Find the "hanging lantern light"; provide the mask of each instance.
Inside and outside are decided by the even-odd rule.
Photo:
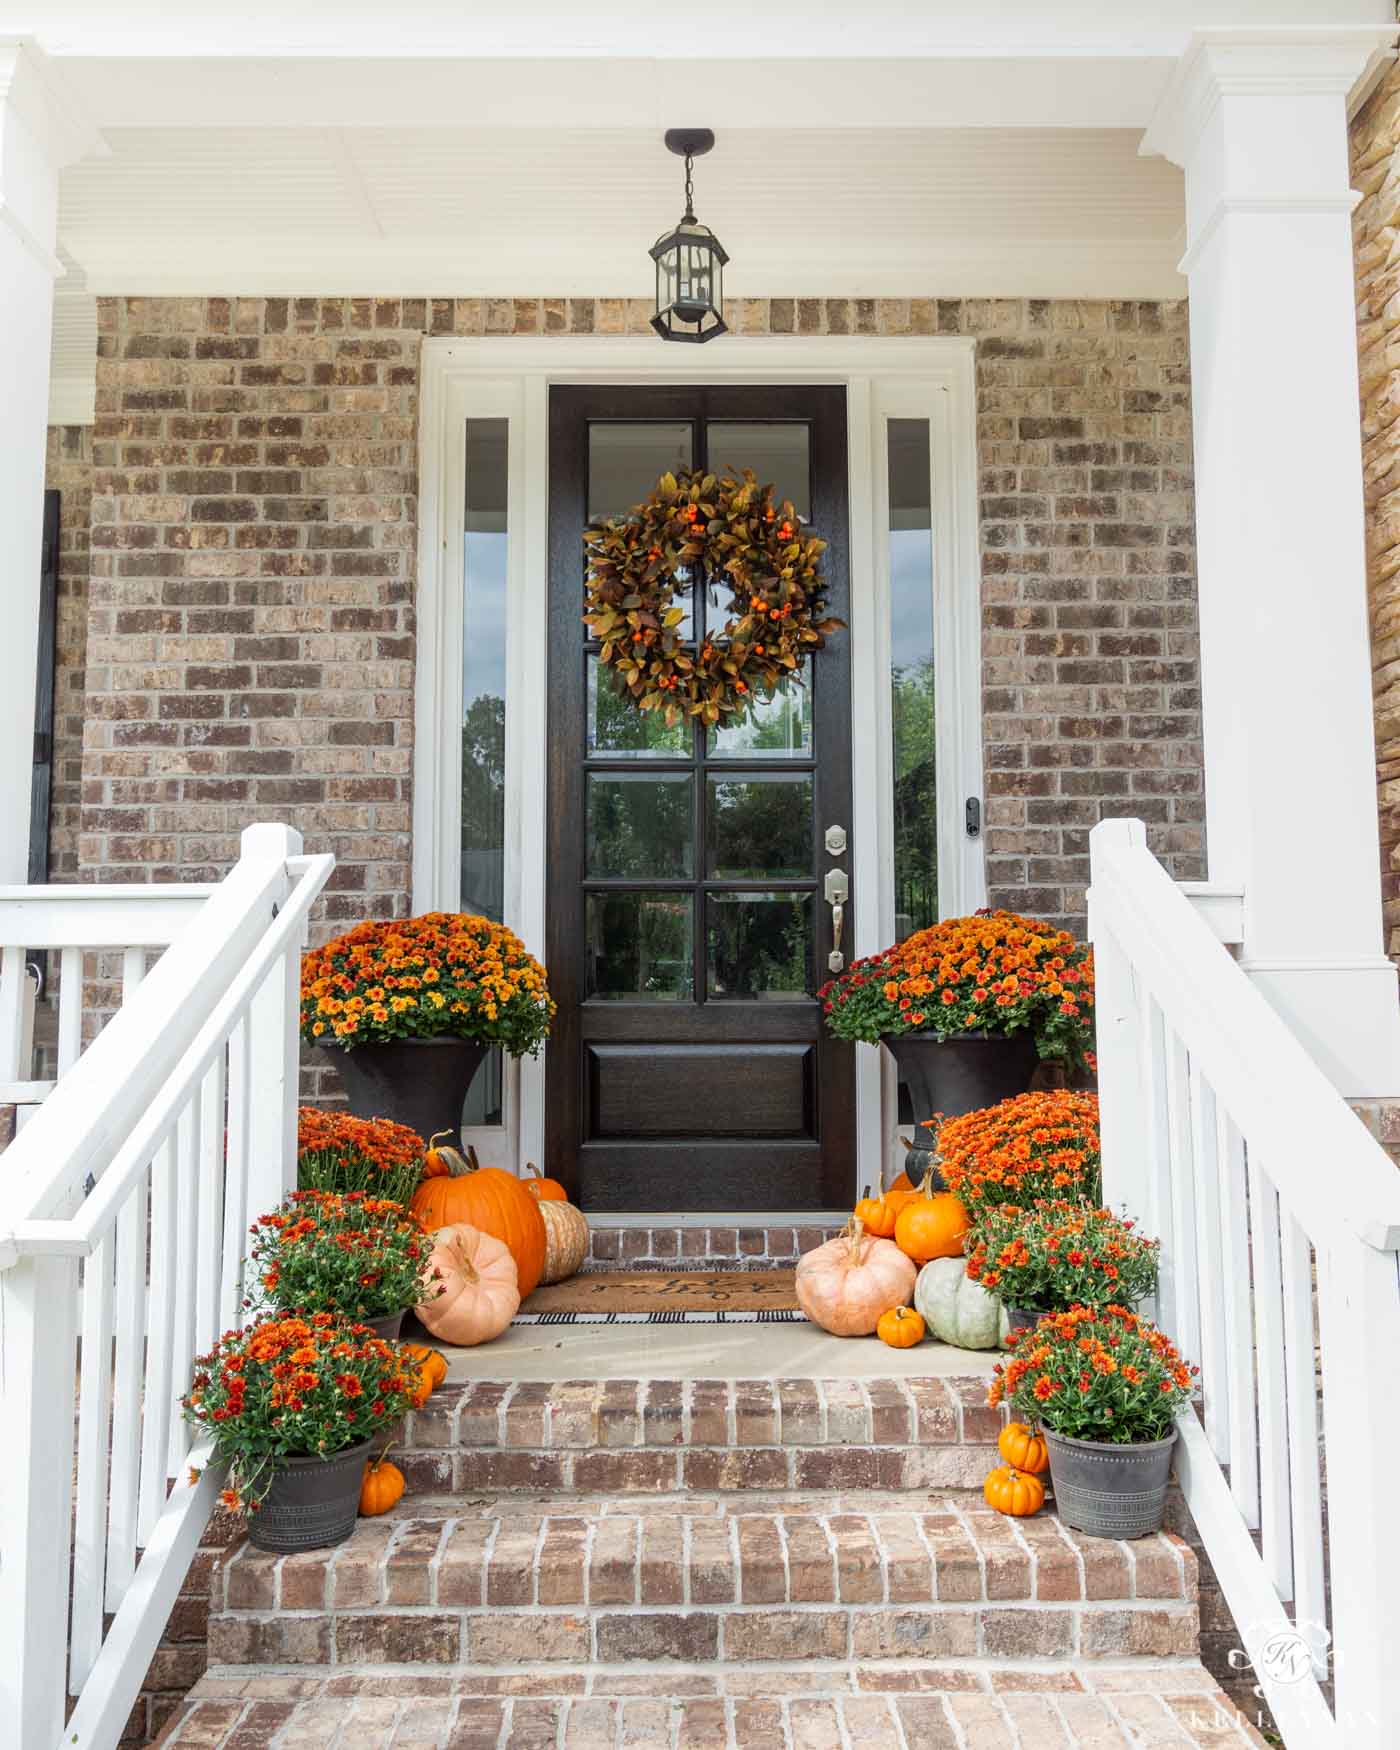
[[[708,129],[671,129],[663,136],[668,149],[685,159],[685,212],[676,227],[658,239],[650,252],[656,266],[656,312],[650,324],[664,340],[704,342],[727,331],[723,316],[723,268],[729,256],[709,228],[698,222],[693,210],[692,159],[712,150],[715,135]]]

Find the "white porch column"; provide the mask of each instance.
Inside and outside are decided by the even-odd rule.
[[[56,255],[58,170],[95,143],[58,99],[38,54],[18,40],[0,39],[0,386],[0,600],[4,606],[4,632],[0,648],[0,884],[26,881],[36,664],[44,470],[54,282],[64,271]]]
[[[1144,139],[1144,151],[1162,153],[1185,169],[1190,305],[1208,846],[1211,880],[1244,884],[1244,964],[1345,1096],[1400,1095],[1400,1018],[1394,966],[1383,956],[1376,786],[1365,575],[1347,109],[1348,96],[1382,58],[1396,30],[1202,32],[1188,49]]]

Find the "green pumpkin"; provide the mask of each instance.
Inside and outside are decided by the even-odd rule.
[[[998,1299],[966,1276],[964,1258],[936,1258],[923,1266],[915,1283],[914,1306],[924,1318],[930,1334],[937,1340],[965,1349],[984,1350],[997,1348],[1008,1331],[1007,1313]]]

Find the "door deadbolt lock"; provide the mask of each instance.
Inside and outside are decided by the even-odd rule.
[[[843,855],[847,847],[847,835],[845,829],[837,824],[826,828],[824,842],[826,851],[833,856]]]

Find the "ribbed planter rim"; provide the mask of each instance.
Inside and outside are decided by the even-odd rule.
[[[1094,1441],[1059,1434],[1042,1425],[1042,1431],[1048,1442],[1057,1442],[1074,1449],[1120,1455],[1127,1453],[1138,1453],[1145,1456],[1158,1453],[1164,1448],[1172,1446],[1178,1440],[1178,1429],[1174,1426],[1168,1436],[1160,1440],[1148,1442],[1110,1442]]]

